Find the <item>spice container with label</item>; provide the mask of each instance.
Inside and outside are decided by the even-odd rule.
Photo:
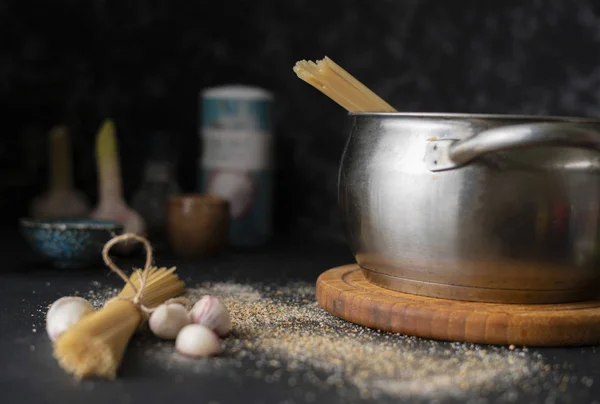
[[[201,192],[222,197],[230,203],[230,219],[229,244],[237,246],[254,246],[265,242],[271,237],[272,173],[272,140],[271,123],[272,93],[260,88],[238,85],[205,89],[200,95],[200,142],[202,149],[200,164],[200,182],[199,187]]]

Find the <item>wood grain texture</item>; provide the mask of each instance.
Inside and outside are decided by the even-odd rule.
[[[594,345],[600,343],[600,301],[596,300],[576,303],[543,305],[499,304],[447,300],[407,294],[382,288],[367,281],[358,265],[354,264],[330,269],[319,276],[316,286],[317,300],[320,306],[335,316],[357,324],[386,331],[440,340],[502,345],[512,344],[522,346],[563,346]]]

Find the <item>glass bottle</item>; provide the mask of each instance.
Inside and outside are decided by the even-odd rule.
[[[164,241],[165,221],[165,206],[168,198],[174,195],[180,194],[181,190],[176,179],[174,166],[169,155],[169,148],[167,142],[167,138],[163,133],[153,135],[150,153],[145,165],[143,178],[142,182],[132,198],[132,206],[143,218],[147,224],[148,232],[148,238],[156,242],[160,242]]]

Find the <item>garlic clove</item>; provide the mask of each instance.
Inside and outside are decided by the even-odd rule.
[[[219,298],[212,296],[204,296],[194,305],[190,312],[192,322],[203,325],[211,329],[218,335],[222,337],[228,334],[231,329],[231,320],[229,312],[223,302]]]
[[[184,327],[177,336],[175,344],[176,351],[180,354],[194,358],[198,358],[218,355],[221,351],[221,345],[218,336],[210,329],[204,325],[196,324],[191,324]]]
[[[178,303],[167,303],[159,306],[154,310],[150,316],[148,323],[151,330],[157,337],[167,340],[172,340],[176,338],[181,329],[190,323],[190,317],[185,307]]]
[[[46,330],[53,343],[59,336],[86,315],[95,311],[94,307],[86,300],[80,297],[72,296],[67,296],[56,300],[51,306],[46,315]]]

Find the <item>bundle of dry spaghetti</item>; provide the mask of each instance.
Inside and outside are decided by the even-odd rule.
[[[326,56],[324,59],[316,62],[308,61],[298,61],[293,69],[299,78],[313,86],[350,112],[395,112],[395,109],[360,82],[332,60]]]
[[[129,341],[137,329],[146,319],[148,312],[168,299],[181,295],[184,291],[184,283],[174,273],[175,269],[157,268],[152,266],[152,250],[148,241],[140,236],[128,233],[114,238],[105,245],[103,255],[106,264],[127,283],[116,298],[109,301],[99,310],[86,316],[58,337],[54,346],[54,355],[64,369],[80,379],[93,376],[114,379]],[[146,246],[146,264],[144,270],[136,270],[129,279],[110,259],[108,253],[113,245],[133,240],[141,242]]]

